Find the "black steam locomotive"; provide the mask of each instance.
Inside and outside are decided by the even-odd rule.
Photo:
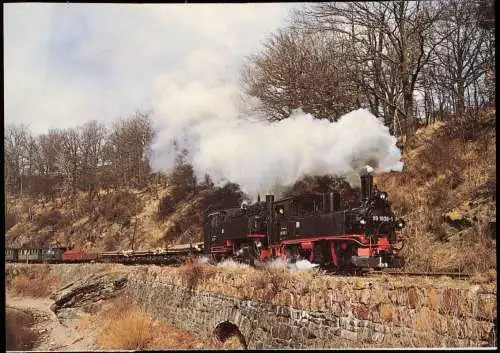
[[[204,229],[204,251],[219,261],[224,258],[232,257],[251,263],[258,259],[264,261],[275,258],[280,258],[288,262],[305,259],[322,267],[333,269],[403,267],[403,258],[399,255],[402,244],[397,233],[406,225],[402,219],[397,219],[391,209],[387,193],[380,191],[373,184],[373,176],[367,172],[361,176],[361,200],[356,207],[345,207],[339,193],[335,191],[324,193],[311,193],[275,201],[273,195],[266,195],[266,202],[260,202],[239,208],[220,210],[206,214]]]

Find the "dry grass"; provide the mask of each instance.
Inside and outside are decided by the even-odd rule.
[[[120,313],[116,319],[110,319],[106,322],[105,327],[99,340],[100,349],[118,349],[135,350],[146,349],[152,338],[151,336],[152,320],[150,317],[135,308],[133,308],[121,313]]]
[[[99,316],[104,323],[102,332],[99,338],[99,345],[101,349],[126,349],[130,350],[145,349],[151,339],[150,334],[152,323],[152,319],[143,313],[126,297],[121,296],[109,301],[107,309],[103,310]]]
[[[164,320],[154,322],[151,334],[152,338],[148,345],[148,349],[211,349],[222,348],[215,343],[203,341],[189,333],[178,329],[166,321]]]
[[[99,314],[100,317],[105,319],[114,320],[119,319],[122,315],[122,314],[127,312],[133,305],[132,301],[128,297],[124,296],[119,296],[107,301],[106,307],[104,308],[101,307]]]
[[[30,329],[35,323],[35,321],[31,313],[30,313],[15,309],[6,308],[5,327],[6,337],[6,350],[19,350],[21,351],[34,349],[33,348],[38,338],[35,332]]]
[[[13,295],[35,297],[49,297],[51,293],[61,286],[61,282],[59,278],[50,274],[50,270],[49,266],[43,265],[34,265],[27,274],[20,274],[12,279],[8,288]]]
[[[165,320],[155,320],[144,312],[127,298],[123,296],[112,299],[108,304],[108,308],[103,310],[99,315],[99,319],[103,322],[103,329],[98,341],[99,349],[128,350],[173,349],[191,349],[218,348],[213,344],[208,343],[201,340],[189,333],[179,330]],[[85,325],[85,320],[82,325]]]
[[[216,267],[210,265],[204,264],[187,263],[178,269],[178,272],[184,283],[188,289],[193,290],[197,288],[199,282],[208,280],[216,275],[218,271]]]
[[[91,327],[92,321],[92,317],[91,315],[83,314],[85,315],[81,315],[79,320],[75,328],[75,329],[80,330],[85,330]]]
[[[494,120],[494,116],[473,117],[478,121],[466,122],[459,126],[441,123],[421,129],[408,143],[404,156],[406,171],[402,173],[385,173],[376,177],[376,184],[388,193],[396,212],[407,220],[407,227],[401,232],[407,244],[403,251],[408,269],[430,271],[460,271],[468,273],[484,272],[496,267],[496,248],[494,240],[489,236],[489,223],[496,210],[494,203],[496,178],[494,172],[496,161],[495,129],[490,126]],[[444,222],[444,215],[452,209],[459,210],[469,224],[461,229]],[[472,132],[464,134],[463,128],[468,126]],[[474,207],[465,207],[471,201]]]

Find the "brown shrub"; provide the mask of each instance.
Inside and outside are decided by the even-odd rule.
[[[5,217],[5,230],[6,232],[19,222],[19,219],[17,215],[16,214],[9,211],[7,211]]]
[[[203,264],[187,263],[178,269],[180,277],[189,290],[195,290],[199,282],[203,281],[215,276],[218,271],[214,266]]]
[[[181,202],[185,202],[190,200],[191,196],[193,195],[193,191],[190,186],[182,185],[177,185],[175,184],[170,186],[169,191],[164,196],[160,198],[158,205],[156,216],[156,220],[163,220],[167,218],[175,212]]]
[[[6,310],[5,324],[6,340],[6,350],[13,350],[24,351],[33,349],[38,338],[36,333],[31,328],[35,323],[35,319],[31,313],[18,310],[7,307]]]
[[[99,344],[101,349],[116,349],[135,350],[146,349],[148,344],[152,339],[151,335],[152,319],[147,315],[136,308],[132,308],[120,314],[117,319],[109,319],[106,323],[99,339]]]
[[[177,166],[168,178],[169,184],[169,192],[161,198],[159,202],[156,216],[157,220],[161,220],[165,219],[174,212],[179,203],[188,199],[196,192],[197,183],[193,167],[188,164],[182,164]]]
[[[119,244],[119,240],[116,234],[112,235],[109,235],[105,237],[104,242],[104,250],[106,251],[110,251],[117,250],[118,244]]]
[[[285,283],[290,280],[290,274],[282,269],[268,268],[263,268],[256,272],[255,272],[250,281],[252,287],[257,290],[260,290],[262,294],[262,300],[268,303],[272,301],[280,291]]]
[[[41,297],[47,297],[55,290],[60,287],[61,283],[59,278],[50,274],[50,268],[47,266],[36,266],[27,274],[21,274],[15,277],[11,280],[9,289],[11,293],[18,296]]]
[[[69,218],[63,216],[60,211],[56,209],[51,210],[43,213],[35,217],[34,221],[38,228],[39,229],[46,227],[53,226],[63,227],[70,224]]]
[[[126,190],[124,191],[119,191],[109,194],[103,195],[99,205],[96,210],[99,215],[103,217],[106,221],[111,222],[119,223],[123,224],[130,220],[130,218],[138,214],[142,210],[143,206],[140,199],[134,194]]]

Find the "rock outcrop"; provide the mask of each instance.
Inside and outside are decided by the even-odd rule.
[[[117,296],[126,286],[128,279],[128,273],[115,272],[113,273],[105,273],[93,274],[64,286],[54,293],[51,297],[54,301],[51,307],[52,311],[57,314],[61,309],[79,307],[87,303],[111,298]]]

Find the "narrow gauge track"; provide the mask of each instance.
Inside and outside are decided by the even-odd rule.
[[[395,276],[395,275],[399,276],[422,277],[443,277],[443,276],[452,278],[457,279],[468,279],[472,276],[470,274],[458,272],[427,272],[409,271],[405,271],[389,269],[382,270],[373,270],[366,273],[372,275],[388,275]]]

